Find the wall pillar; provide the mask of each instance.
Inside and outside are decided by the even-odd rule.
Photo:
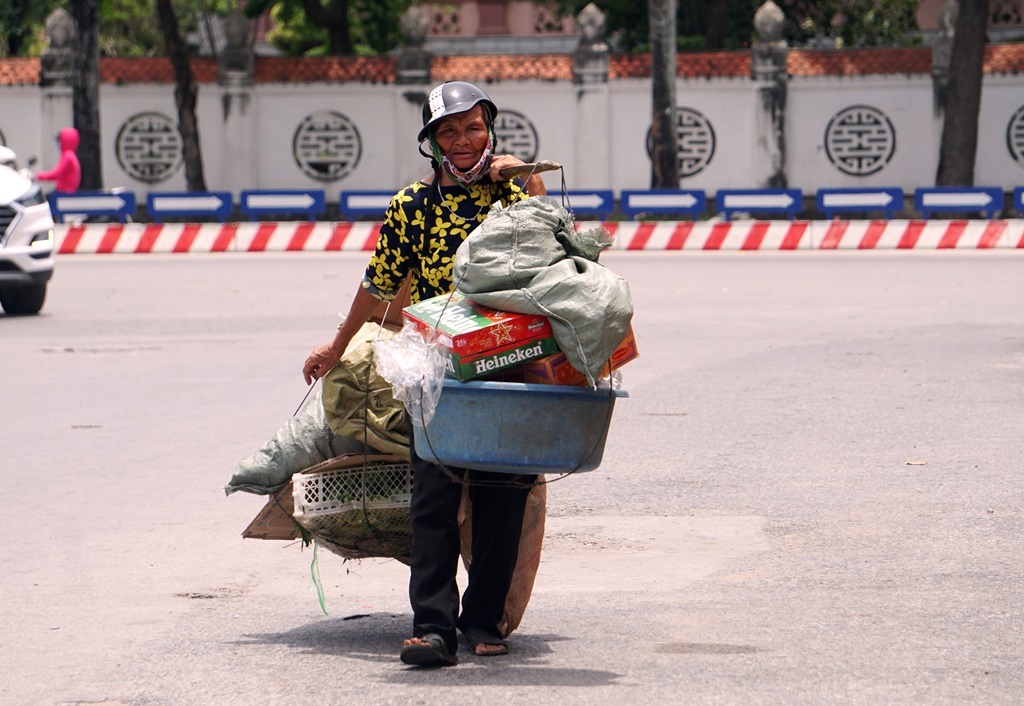
[[[959,11],[959,3],[955,0],[948,0],[944,5],[938,16],[939,33],[932,47],[932,68],[931,73],[933,85],[933,113],[939,124],[939,130],[941,134],[941,124],[945,109],[945,101],[948,85],[953,43],[957,18]]]
[[[255,119],[253,93],[255,66],[255,56],[249,44],[250,20],[240,11],[234,10],[224,18],[224,30],[227,45],[218,56],[218,82],[221,94],[222,118],[220,126],[220,139],[223,146],[218,183],[216,188],[230,190],[236,194],[242,190],[260,187],[255,177],[258,173],[258,148],[255,137]]]
[[[258,173],[258,146],[255,139],[255,134],[252,85],[236,77],[219,80],[221,92],[222,121],[219,127],[223,146],[218,183],[216,188],[230,190],[236,194],[244,189],[259,188],[261,184],[255,183]]]
[[[74,25],[70,15],[64,10],[59,8],[50,13],[45,22],[45,29],[49,39],[49,47],[41,53],[40,81],[42,102],[41,117],[42,151],[36,156],[39,162],[34,169],[52,169],[59,160],[60,150],[55,138],[63,128],[73,126],[73,91],[72,87],[73,57],[72,42],[74,34]],[[28,155],[19,155],[19,163],[23,166]]]
[[[608,83],[609,49],[605,41],[606,15],[591,2],[576,16],[580,34],[580,42],[573,55],[573,79],[576,97],[574,121],[575,127],[574,162],[565,177],[571,189],[606,188],[612,183],[611,164],[611,145],[610,96]]]
[[[771,0],[767,0],[755,14],[754,23],[758,37],[753,44],[751,72],[755,93],[755,155],[753,163],[753,181],[763,188],[784,188],[788,185],[785,125],[788,84],[786,65],[789,49],[782,37],[784,18],[783,11]]]
[[[399,20],[399,27],[403,40],[397,52],[396,61],[396,84],[429,84],[432,55],[426,44],[426,36],[430,23],[429,15],[419,5],[412,5],[403,12]]]
[[[571,170],[566,175],[568,186],[572,189],[608,189],[613,182],[611,171],[611,145],[610,96],[607,84],[591,84],[576,87],[575,93],[576,97],[574,123],[576,127],[573,153],[575,157]]]
[[[418,5],[412,5],[403,12],[398,23],[403,39],[396,56],[396,82],[398,89],[395,93],[394,121],[395,159],[395,172],[399,180],[399,185],[403,186],[425,175],[429,170],[429,162],[417,153],[415,146],[415,137],[422,125],[422,108],[432,87],[430,74],[433,55],[426,46],[426,36],[430,23],[429,15]]]

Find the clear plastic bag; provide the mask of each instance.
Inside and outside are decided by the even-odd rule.
[[[378,374],[393,385],[393,397],[405,405],[408,415],[414,424],[422,428],[433,416],[442,388],[445,371],[445,359],[437,343],[428,343],[412,323],[407,322],[401,331],[386,339],[378,339],[373,342],[374,357]]]
[[[622,374],[620,370],[613,370],[610,375],[599,378],[596,382],[596,389],[610,389],[609,388],[616,390],[622,389]]]

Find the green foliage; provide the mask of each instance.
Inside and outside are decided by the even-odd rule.
[[[614,49],[618,51],[647,51],[649,43],[648,0],[598,0],[597,5],[606,15],[607,32]],[[706,38],[709,28],[713,6],[722,0],[677,0],[677,25],[679,33],[678,50],[682,52],[693,51],[705,51],[707,47]],[[749,46],[753,33],[753,14],[761,3],[754,0],[729,0],[728,26],[725,38],[725,48],[739,48]],[[563,14],[576,15],[592,0],[556,0],[555,4]]]
[[[726,38],[725,48],[734,49],[749,48],[752,44],[756,35],[753,24],[754,15],[762,3],[758,0],[733,0],[730,4],[729,21],[729,31]]]
[[[154,0],[100,0],[100,49],[103,56],[148,56],[163,54],[163,36],[156,18]],[[179,20],[179,26],[182,36],[194,31],[213,16],[222,16],[236,7],[236,0],[174,0],[174,7]]]
[[[399,17],[415,0],[318,0],[326,9],[347,6],[349,40],[355,55],[373,55],[385,53],[396,47],[402,39],[397,25]],[[289,55],[325,55],[330,53],[328,26],[317,25],[308,18],[303,8],[302,0],[252,0],[244,9],[249,17],[258,17],[269,10],[274,21],[274,27],[268,35],[268,39],[276,48]]]
[[[267,33],[267,40],[277,49],[288,55],[298,55],[317,56],[327,54],[328,34],[327,29],[307,21],[300,2],[263,3],[270,8],[270,15],[273,21],[273,28]],[[246,6],[246,13],[251,15],[250,11],[256,3]]]
[[[45,46],[43,27],[46,16],[54,9],[64,3],[60,0],[0,0],[0,56],[38,55]]]
[[[153,0],[99,0],[100,28],[100,51],[103,56],[142,56],[160,54],[163,50],[163,39],[156,18]],[[9,55],[38,56],[48,45],[44,27],[45,20],[51,11],[59,7],[68,8],[69,0],[0,0],[0,57]],[[210,16],[225,14],[237,6],[237,0],[173,0],[181,22],[181,32],[186,33],[194,30]]]
[[[144,56],[157,54],[162,51],[163,41],[158,24],[155,21],[155,13],[152,0],[100,0],[100,51],[105,56]]]
[[[606,31],[613,39],[614,49],[621,51],[647,50],[649,39],[648,8],[647,0],[599,0],[596,4],[606,14]],[[592,0],[556,0],[555,5],[562,14],[576,16]]]
[[[749,48],[754,37],[753,16],[764,0],[729,0],[726,15],[726,24],[722,49],[732,49]],[[704,37],[710,32],[713,20],[714,7],[722,4],[721,0],[678,0],[677,20],[680,34]],[[684,50],[681,46],[679,51],[702,51],[708,49],[706,45]]]
[[[414,0],[362,0],[358,2],[352,0],[350,4],[350,26],[354,51],[360,55],[375,55],[385,53],[399,45],[402,38],[398,26],[398,20],[404,10],[413,4]]]
[[[677,52],[700,52],[706,50],[706,37],[703,35],[679,35],[677,38]]]
[[[917,4],[915,0],[777,0],[787,16],[786,37],[793,46],[813,45],[846,47],[904,44],[919,41],[914,14]],[[162,41],[151,0],[100,0],[101,34],[100,44],[103,55],[137,56],[161,53]],[[415,0],[318,0],[326,7],[336,4],[347,5],[349,36],[353,53],[373,55],[387,52],[399,44],[398,16]],[[243,10],[254,19],[270,9],[275,25],[268,39],[283,52],[292,55],[323,55],[329,53],[328,29],[307,19],[300,0],[250,0]],[[67,7],[68,0],[0,0],[0,55],[37,55],[47,46],[42,26],[48,13],[58,6]],[[647,0],[596,0],[607,16],[607,30],[616,51],[645,51],[648,46]],[[712,7],[722,0],[678,0],[679,51],[704,51]],[[760,0],[729,0],[729,18],[724,43],[726,48],[748,48],[754,38],[753,14],[760,5]],[[237,0],[174,0],[185,33],[196,28],[206,15],[222,15],[240,4]],[[590,0],[554,0],[564,14],[577,15]]]
[[[814,2],[804,2],[800,0],[782,0],[778,3],[785,13],[787,22],[786,35],[792,45],[799,46],[809,44],[836,48],[853,47],[904,45],[920,42],[915,15],[917,0],[818,0]]]
[[[813,44],[840,47],[876,46],[915,43],[919,40],[915,18],[916,0],[776,0],[786,15],[786,39],[794,46]],[[607,15],[607,30],[615,49],[622,51],[646,51],[648,47],[648,0],[598,0],[597,4]],[[678,0],[677,24],[679,32],[679,51],[701,51],[706,49],[706,40],[714,7],[721,4],[722,0]],[[758,0],[728,0],[728,28],[724,38],[724,49],[748,48],[754,39],[753,16],[762,3]],[[565,14],[577,15],[590,0],[556,0],[557,7]]]

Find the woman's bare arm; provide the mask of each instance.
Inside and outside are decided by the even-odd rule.
[[[334,338],[330,343],[317,347],[306,360],[303,369],[303,375],[307,385],[322,377],[337,364],[354,335],[369,319],[381,302],[360,284],[351,304],[349,312]]]

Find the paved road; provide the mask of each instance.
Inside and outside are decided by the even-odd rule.
[[[1022,431],[1024,427],[1024,252],[760,253],[609,253],[605,263],[632,282],[641,358],[623,369],[631,397],[618,405],[603,467],[551,485],[544,557],[533,598],[508,659],[465,658],[457,669],[425,672],[404,669],[395,656],[410,623],[404,566],[384,561],[345,562],[326,551],[318,555],[329,615],[322,615],[308,577],[312,555],[295,544],[242,540],[238,534],[263,504],[257,496],[221,492],[237,461],[259,447],[295,409],[305,391],[298,368],[310,348],[330,336],[366,255],[73,256],[61,260],[43,316],[0,319],[0,473],[7,487],[0,531],[0,703],[35,704],[576,703],[1019,703],[1024,683]]]

